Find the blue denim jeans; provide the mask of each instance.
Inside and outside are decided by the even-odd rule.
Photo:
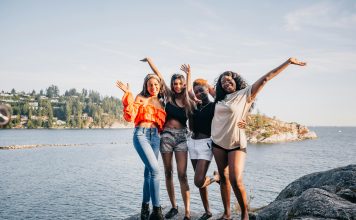
[[[150,199],[152,199],[152,205],[157,207],[160,206],[160,200],[159,195],[160,187],[158,155],[159,155],[160,139],[159,134],[157,128],[153,128],[135,127],[134,132],[133,139],[133,143],[136,150],[138,154],[143,162],[145,166],[144,173],[143,196],[143,203],[149,203]]]

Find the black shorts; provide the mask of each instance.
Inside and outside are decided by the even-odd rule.
[[[247,153],[247,152],[246,148],[242,148],[238,147],[231,149],[226,149],[218,145],[213,142],[212,143],[212,147],[216,148],[221,149],[228,153],[234,151],[242,151],[246,153]]]

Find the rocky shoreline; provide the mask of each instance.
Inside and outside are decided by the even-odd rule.
[[[315,132],[309,130],[306,126],[293,122],[284,122],[279,120],[275,118],[271,118],[261,115],[257,114],[255,115],[250,115],[248,118],[248,124],[246,130],[247,139],[249,143],[260,143],[269,144],[286,142],[299,141],[309,139],[314,139],[318,137]]]
[[[272,219],[346,219],[356,219],[356,164],[346,166],[322,172],[318,172],[306,175],[292,182],[284,189],[280,193],[272,203],[253,214],[251,219],[263,220]]]
[[[332,219],[340,219],[351,220],[356,219],[356,164],[352,164],[347,166],[329,170],[328,171],[318,172],[306,175],[292,182],[284,189],[280,193],[275,200],[265,207],[261,208],[249,214],[250,219],[261,220],[270,220],[274,219],[289,220],[309,220]],[[171,219],[176,220],[183,219],[184,210],[180,208],[179,215]],[[191,220],[197,219],[204,213],[195,213],[191,212]],[[125,219],[128,220],[140,220],[140,213]],[[240,214],[233,210],[232,219],[240,219]],[[210,218],[212,220],[220,218],[223,214],[219,213]],[[170,207],[163,207],[163,213],[168,211]]]

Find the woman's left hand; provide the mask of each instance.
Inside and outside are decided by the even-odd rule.
[[[188,75],[190,75],[191,71],[190,66],[189,64],[185,64],[181,65],[181,68],[180,69]]]

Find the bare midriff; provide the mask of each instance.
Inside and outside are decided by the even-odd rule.
[[[173,119],[169,119],[168,122],[167,120],[164,127],[168,128],[179,129],[185,128],[186,126],[182,124],[177,120]]]
[[[157,128],[157,127],[156,123],[152,122],[141,122],[136,126],[140,127],[151,128]]]
[[[197,140],[200,139],[205,139],[210,138],[210,135],[205,134],[201,133],[193,133],[192,138],[193,139]]]

